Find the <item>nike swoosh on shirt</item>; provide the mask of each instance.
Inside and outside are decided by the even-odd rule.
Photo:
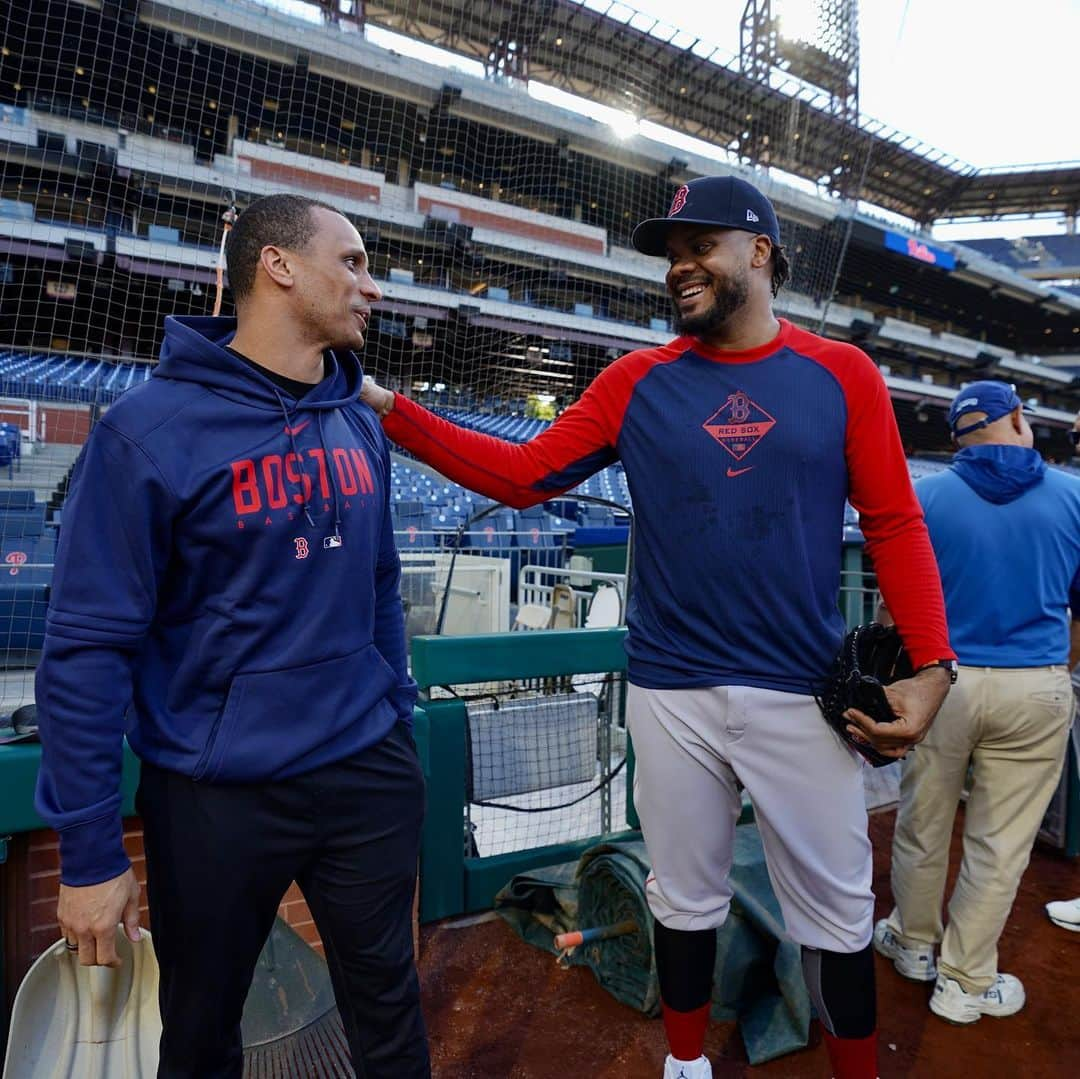
[[[286,425],[284,429],[285,433],[291,436],[295,436],[304,430],[312,421],[308,420],[294,427],[290,427]]]
[[[728,467],[726,474],[729,477],[735,477],[750,471],[754,466],[749,466],[738,470]]]

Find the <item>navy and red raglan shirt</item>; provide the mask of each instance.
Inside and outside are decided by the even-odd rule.
[[[624,355],[601,372],[581,397],[543,433],[525,445],[516,445],[451,424],[398,394],[383,427],[391,438],[461,485],[519,509],[555,497],[618,459],[624,466],[636,521],[635,563],[627,621],[630,682],[646,688],[684,688],[736,684],[805,694],[828,671],[846,627],[838,607],[844,499],[855,505],[882,592],[916,666],[954,655],[949,646],[940,579],[919,504],[914,495],[887,387],[871,358],[853,345],[826,340],[780,319],[780,332],[770,343],[748,351],[716,350],[691,337]]]

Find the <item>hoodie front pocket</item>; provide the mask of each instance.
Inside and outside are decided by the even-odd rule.
[[[365,723],[378,707],[391,708],[383,700],[398,682],[395,673],[371,643],[352,653],[304,666],[263,672],[239,673],[233,679],[222,711],[213,729],[193,778],[237,782],[256,781],[281,773],[322,745],[339,737],[349,726]]]

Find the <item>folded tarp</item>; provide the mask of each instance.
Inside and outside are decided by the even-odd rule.
[[[546,867],[516,876],[496,896],[495,909],[527,942],[555,953],[554,936],[560,933],[633,921],[640,928],[634,933],[584,944],[568,957],[571,964],[588,966],[603,987],[622,1002],[652,1017],[660,1012],[659,989],[652,948],[652,919],[644,896],[649,864],[643,842],[628,842],[593,846],[576,862]],[[712,1018],[738,1021],[750,1064],[758,1064],[807,1046],[811,1006],[802,973],[799,947],[784,936],[780,912],[767,875],[759,834],[753,823],[738,826],[731,877],[733,896],[729,917],[718,931]]]

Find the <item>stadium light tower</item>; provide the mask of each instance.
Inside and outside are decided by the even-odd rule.
[[[740,24],[740,73],[763,86],[773,86],[776,73],[796,79],[821,92],[814,105],[833,116],[851,132],[857,129],[859,118],[859,61],[858,0],[747,0]],[[839,170],[830,181],[831,189],[842,197],[851,197],[860,179],[850,158],[846,160],[841,156]],[[739,151],[753,163],[763,163],[759,141],[752,132]]]

